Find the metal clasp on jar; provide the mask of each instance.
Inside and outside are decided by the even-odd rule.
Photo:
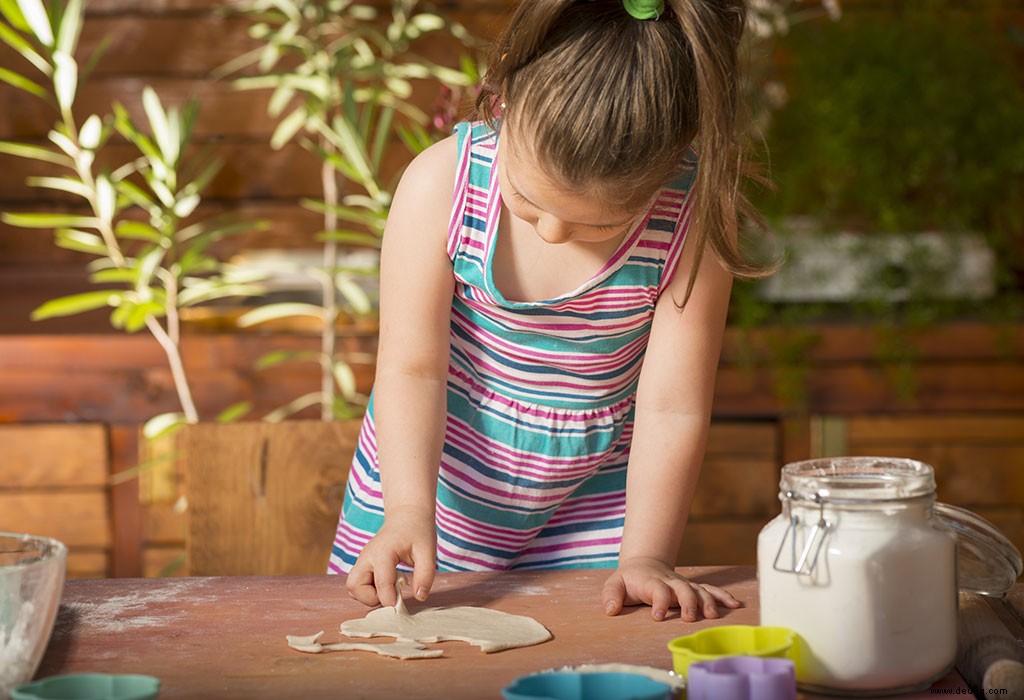
[[[798,558],[797,553],[797,529],[800,523],[800,516],[792,512],[792,506],[787,502],[787,509],[791,515],[778,550],[773,562],[773,568],[781,572],[807,576],[812,573],[818,560],[823,545],[831,525],[825,517],[825,500],[820,493],[815,493],[807,499],[819,505],[819,519],[813,526]],[[780,566],[779,562],[786,547],[787,540],[791,541],[791,567]],[[795,493],[787,490],[784,495],[789,502],[798,498]]]

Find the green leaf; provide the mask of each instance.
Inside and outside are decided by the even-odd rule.
[[[28,41],[5,24],[0,23],[0,39],[9,46],[16,51],[44,75],[48,76],[52,75],[52,66],[41,56],[35,50]],[[0,0],[0,8],[4,4],[4,0]]]
[[[40,213],[3,213],[1,218],[6,223],[10,225],[25,228],[40,228],[44,229],[55,228],[98,228],[98,220],[94,218],[75,215]]]
[[[66,0],[66,4],[58,27],[55,50],[74,56],[82,26],[83,14],[83,0]]]
[[[275,150],[279,150],[289,142],[295,135],[301,129],[306,125],[307,120],[307,116],[305,108],[301,107],[292,112],[284,119],[279,123],[271,138],[271,147]]]
[[[362,232],[351,231],[347,230],[329,230],[316,233],[316,239],[322,241],[333,241],[363,247],[380,248],[382,242],[380,237]]]
[[[79,136],[79,142],[82,147],[88,150],[96,150],[100,145],[103,134],[103,123],[101,118],[94,114],[87,118],[80,131]]]
[[[164,238],[160,232],[149,224],[142,222],[125,220],[118,223],[115,229],[115,234],[120,238],[145,241],[152,243],[161,244]]]
[[[419,13],[411,19],[411,23],[424,33],[439,30],[445,27],[445,21],[441,16],[429,13]]]
[[[213,159],[202,168],[202,169],[188,184],[183,191],[188,194],[198,194],[204,190],[219,172],[223,164],[219,159]]]
[[[166,251],[162,246],[154,246],[148,250],[139,258],[138,263],[139,276],[135,286],[138,290],[151,284],[154,275],[165,257]]]
[[[382,110],[376,126],[375,138],[370,155],[372,167],[375,171],[379,171],[386,146],[391,133],[391,128],[395,112],[393,108],[385,106]]]
[[[356,314],[365,315],[371,313],[373,308],[371,301],[365,292],[351,277],[346,274],[340,274],[335,276],[335,286],[351,307]]]
[[[182,219],[189,217],[201,202],[201,196],[198,194],[192,194],[182,198],[175,203],[173,209],[173,213],[178,217]]]
[[[95,182],[95,205],[97,217],[103,222],[111,223],[117,212],[117,196],[115,188],[107,176],[101,175],[96,177]]]
[[[78,70],[76,61],[71,55],[61,52],[54,52],[53,57],[55,67],[54,72],[54,87],[58,105],[62,111],[70,112],[76,96],[78,84]]]
[[[167,435],[188,423],[184,413],[172,412],[157,415],[151,418],[144,423],[142,430],[144,437],[148,440],[152,440]]]
[[[119,180],[116,185],[117,191],[135,205],[151,213],[157,208],[156,204],[148,194],[142,189],[133,183],[126,180]]]
[[[291,362],[307,362],[319,364],[320,358],[320,353],[309,351],[302,351],[280,350],[268,353],[262,356],[256,361],[255,366],[257,369],[261,370]]]
[[[322,133],[342,150],[348,162],[360,175],[359,183],[365,185],[374,182],[372,170],[367,157],[364,143],[360,142],[352,124],[347,120],[340,118],[335,118],[332,123],[333,129],[322,129]]]
[[[150,318],[159,318],[166,314],[162,305],[156,302],[150,301],[141,303],[130,305],[130,310],[124,324],[124,330],[129,333],[136,333],[146,328],[147,322]]]
[[[10,70],[0,67],[0,80],[31,94],[41,99],[47,99],[49,94],[46,89],[32,81]]]
[[[276,89],[268,102],[267,109],[268,115],[277,118],[291,102],[295,95],[295,91],[291,88],[283,86]]]
[[[48,301],[32,311],[31,316],[32,320],[41,320],[78,314],[108,306],[116,306],[120,298],[119,292],[104,290],[102,291],[94,291],[62,297]]]
[[[55,244],[62,248],[102,256],[108,255],[108,249],[99,235],[74,229],[58,229],[55,233]]]
[[[0,11],[14,29],[27,33],[32,32],[31,28],[25,19],[16,1],[17,0],[0,0]]]
[[[321,392],[313,392],[297,398],[287,404],[272,411],[265,416],[264,420],[268,422],[279,422],[307,408],[318,405],[323,401],[323,396]]]
[[[136,284],[138,276],[138,271],[134,269],[116,268],[97,270],[90,275],[90,281],[99,284],[125,284],[134,287]]]
[[[12,142],[0,141],[0,152],[19,157],[32,159],[72,168],[74,167],[74,162],[71,158],[43,147]]]
[[[237,421],[252,411],[253,407],[252,402],[247,401],[243,401],[231,405],[215,417],[216,422],[223,423],[229,423]]]
[[[323,320],[324,316],[324,311],[322,307],[316,305],[304,303],[277,303],[259,307],[245,314],[238,319],[239,326],[248,327],[277,319],[299,317],[310,317]]]
[[[54,37],[50,19],[41,0],[16,0],[22,16],[36,38],[44,45],[48,47],[54,47]]]
[[[80,154],[80,150],[76,143],[70,139],[67,135],[55,129],[48,133],[48,139],[69,156],[76,159]]]
[[[80,72],[81,79],[84,80],[89,76],[95,68],[103,54],[105,54],[112,42],[111,36],[104,36],[100,41],[97,47],[89,56],[85,62]]]
[[[266,288],[255,284],[213,283],[208,286],[191,287],[178,291],[178,302],[180,307],[189,307],[216,300],[230,298],[244,298],[261,296],[267,293]]]
[[[334,362],[332,369],[332,374],[342,396],[349,397],[356,395],[358,393],[357,389],[356,378],[351,366],[343,362]]]
[[[155,140],[165,164],[172,164],[178,161],[180,142],[174,137],[168,116],[164,109],[156,92],[152,87],[146,86],[143,91],[143,106]]]
[[[62,191],[81,197],[88,200],[92,197],[93,191],[86,185],[79,180],[73,178],[61,177],[29,177],[26,181],[30,186],[55,190]]]

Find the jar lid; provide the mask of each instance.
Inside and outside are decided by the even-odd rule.
[[[1013,586],[1024,570],[1021,555],[1013,543],[1002,534],[995,525],[973,512],[959,507],[943,503],[935,503],[935,514],[957,534],[958,577],[960,590],[985,595],[1002,596]]]
[[[912,459],[870,456],[848,456],[811,459],[791,463],[783,466],[780,482],[780,493],[799,500],[827,501],[833,503],[876,503],[912,499],[934,494],[936,488],[933,468],[929,465]]]

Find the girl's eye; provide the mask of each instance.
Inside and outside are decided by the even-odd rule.
[[[535,206],[533,204],[517,191],[513,190],[513,194],[519,202],[527,206],[531,207]]]

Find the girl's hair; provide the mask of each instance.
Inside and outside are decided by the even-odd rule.
[[[658,20],[636,20],[627,13],[621,0],[522,0],[491,50],[486,77],[476,103],[478,113],[493,124],[496,120],[494,105],[501,102],[505,127],[529,136],[533,155],[550,176],[579,191],[596,191],[617,204],[639,207],[678,172],[691,143],[699,151],[692,210],[698,252],[687,290],[688,298],[705,245],[709,244],[725,268],[740,278],[762,276],[762,268],[743,257],[737,239],[738,213],[756,215],[739,190],[740,171],[745,169],[737,126],[739,82],[738,49],[746,18],[744,0],[669,0]]]

